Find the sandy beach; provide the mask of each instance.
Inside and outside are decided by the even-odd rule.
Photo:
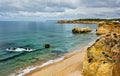
[[[75,52],[73,52],[65,55],[63,60],[53,63],[41,68],[36,69],[25,75],[26,76],[82,76],[81,73],[83,65],[83,61],[86,48],[86,47],[80,50],[80,49],[75,50],[77,51]]]

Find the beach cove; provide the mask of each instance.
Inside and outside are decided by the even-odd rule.
[[[53,62],[42,67],[39,67],[33,70],[27,74],[23,75],[26,76],[82,76],[81,72],[82,73],[83,66],[83,62],[85,54],[85,52],[89,46],[91,46],[95,41],[95,40],[91,42],[86,46],[79,48],[81,47],[79,47],[75,49],[74,50],[73,52],[66,54],[62,57],[60,58],[63,58],[59,60],[54,62],[53,60]]]
[[[96,41],[93,41],[90,45],[83,49],[79,48],[78,47],[78,51],[75,50],[73,51],[77,53],[73,53],[66,55],[64,55],[63,59],[57,62],[54,62],[43,67],[39,68],[36,69],[32,71],[25,75],[26,76],[59,76],[92,76],[120,76],[120,60],[119,62],[120,54],[120,31],[119,33],[120,26],[120,22],[116,21],[118,22],[110,21],[112,22],[100,22],[97,28],[96,33],[96,34],[100,35],[101,34],[97,39],[93,39]]]
[[[0,76],[4,76],[11,75],[15,73],[16,74],[20,73],[20,72],[28,67],[32,67],[41,65],[50,60],[55,60],[53,59],[59,58],[63,56],[68,53],[73,52],[76,48],[77,47],[81,48],[87,45],[88,45],[88,43],[92,41],[97,37],[94,33],[97,26],[98,25],[92,24],[57,24],[56,21],[38,22],[13,22],[15,21],[6,22],[2,21],[4,22],[0,22],[1,31],[0,34],[1,49],[0,53],[1,59],[3,59],[0,64],[1,67],[2,65],[2,68],[0,68]],[[74,26],[81,27],[89,27],[93,29],[92,33],[84,34],[72,34],[72,32],[71,31]],[[25,53],[17,52],[6,52],[5,48],[9,48],[10,47],[29,47],[33,49],[35,49],[35,51],[31,52],[23,52]],[[48,44],[47,43],[51,45],[51,47],[50,49],[46,49],[44,48],[44,44]],[[7,28],[4,28],[4,26],[7,26]],[[3,29],[7,31],[3,32]],[[9,60],[4,60],[7,58]],[[12,58],[10,57],[15,56]],[[12,30],[15,29],[17,30]],[[17,55],[19,56],[16,56]],[[7,73],[4,73],[5,72]]]

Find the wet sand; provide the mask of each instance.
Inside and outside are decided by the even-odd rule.
[[[87,47],[84,48],[80,50],[79,48],[75,50],[76,51],[65,55],[63,60],[50,64],[41,68],[38,68],[23,76],[83,76],[81,75],[83,64],[83,62],[85,51]]]

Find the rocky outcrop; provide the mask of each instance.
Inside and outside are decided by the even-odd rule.
[[[91,29],[88,27],[82,28],[78,28],[76,27],[72,29],[72,33],[84,33],[91,32]]]
[[[82,71],[83,76],[120,76],[120,35],[116,33],[110,33],[112,34],[108,33],[110,34],[106,34],[102,36],[98,39],[96,41],[92,46],[87,49],[85,56],[83,67],[83,73]]]
[[[120,34],[120,30],[119,32],[120,28],[120,23],[118,22],[102,22],[104,23],[99,23],[98,26],[96,30],[96,34],[99,35],[113,32],[116,32]]]

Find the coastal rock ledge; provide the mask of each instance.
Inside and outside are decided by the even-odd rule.
[[[120,34],[114,33],[110,33],[103,35],[98,39],[96,41],[90,48],[89,46],[86,52],[83,64],[83,70],[82,72],[83,76],[120,76]]]
[[[98,25],[97,29],[96,30],[96,34],[99,35],[113,32],[116,32],[120,34],[120,22],[100,22]]]

